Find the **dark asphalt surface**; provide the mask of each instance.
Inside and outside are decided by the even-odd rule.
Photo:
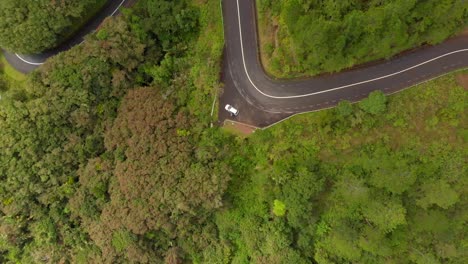
[[[293,114],[317,110],[335,106],[341,99],[355,102],[365,98],[371,92],[375,90],[382,90],[385,94],[390,94],[457,69],[468,67],[468,36],[461,36],[450,39],[439,45],[425,47],[404,54],[391,59],[340,73],[321,76],[303,80],[272,80],[264,71],[259,60],[258,51],[255,0],[222,0],[225,35],[225,50],[223,70],[224,91],[220,98],[219,111],[219,120],[231,119],[260,127],[265,127],[281,120]],[[231,117],[224,109],[224,104],[230,104],[239,109],[240,113],[237,117]]]
[[[371,92],[375,90],[381,90],[387,94],[393,93],[413,85],[433,78],[454,70],[468,67],[468,35],[461,36],[450,39],[439,45],[421,48],[386,61],[335,74],[326,75],[304,80],[274,80],[265,74],[258,56],[258,51],[255,0],[222,0],[226,44],[225,49],[222,80],[224,84],[224,93],[220,96],[219,113],[219,123],[227,119],[231,119],[260,127],[265,127],[294,114],[318,110],[335,106],[341,99],[355,102],[365,98]],[[86,35],[96,30],[106,17],[120,13],[115,11],[120,5],[128,7],[136,0],[109,0],[101,12],[87,23],[75,36],[63,43],[58,47],[37,55],[20,56],[31,63],[42,63],[48,58],[81,43]],[[13,54],[4,51],[6,58],[11,65],[23,73],[28,73],[39,66],[26,63]],[[237,117],[231,117],[228,112],[223,109],[226,104],[230,104],[239,109],[240,113]]]
[[[34,64],[27,63],[18,58],[16,54],[5,51],[3,51],[6,59],[14,68],[23,73],[28,73],[40,66],[36,64],[43,63],[50,57],[67,50],[83,42],[85,36],[96,30],[103,21],[108,17],[112,15],[116,15],[120,13],[117,9],[121,6],[128,7],[136,1],[132,0],[109,0],[100,12],[83,26],[75,35],[64,42],[57,47],[39,54],[29,55],[18,55],[23,59]]]

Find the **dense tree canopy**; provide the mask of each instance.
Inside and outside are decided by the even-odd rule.
[[[26,84],[27,89],[23,91],[14,90],[8,97],[2,100],[0,128],[2,132],[0,147],[0,174],[4,183],[1,187],[2,211],[8,217],[2,219],[2,225],[10,219],[15,219],[15,223],[9,232],[4,233],[9,241],[2,250],[15,246],[23,247],[32,256],[52,260],[59,258],[65,249],[58,246],[61,240],[73,239],[77,230],[72,228],[65,205],[74,188],[78,167],[88,159],[104,152],[103,133],[104,123],[115,115],[115,109],[121,95],[130,87],[133,79],[131,73],[143,58],[145,46],[129,32],[123,20],[113,21],[107,26],[116,28],[109,37],[103,48],[103,42],[91,41],[57,57],[31,76]],[[36,226],[50,230],[43,230],[50,238],[43,242],[40,233],[34,232]],[[11,258],[21,257],[20,252],[16,252]],[[49,222],[42,227],[43,216]],[[31,232],[19,232],[23,228]],[[32,238],[37,234],[39,241]],[[31,262],[24,258],[21,262]],[[49,247],[55,247],[52,252]]]
[[[186,108],[188,100],[184,94],[196,93],[186,61],[193,55],[186,53],[186,42],[197,42],[198,9],[184,1],[159,1],[161,9],[154,7],[148,12],[146,7],[156,1],[142,1],[124,17],[108,20],[97,34],[90,36],[85,43],[57,56],[50,60],[18,87],[11,87],[2,97],[0,111],[0,231],[0,261],[21,263],[58,262],[87,263],[91,260],[110,263],[124,259],[146,263],[166,259],[179,260],[199,253],[206,243],[215,237],[212,225],[207,221],[213,211],[222,206],[222,197],[230,174],[229,166],[222,157],[227,153],[220,143],[228,140],[215,129],[202,132],[207,123],[200,123],[191,113],[199,110]],[[177,92],[172,95],[162,88],[132,88],[153,84],[154,76],[145,67],[157,70],[162,58],[181,61],[171,71],[169,78],[179,75],[184,77],[170,86]],[[174,35],[163,35],[165,25],[146,27],[147,22],[156,19],[158,12],[193,14],[179,21],[185,29]],[[166,22],[174,26],[176,17],[167,16]]]
[[[83,225],[103,253],[102,258],[98,262],[114,263],[120,258],[147,263],[168,255],[178,246],[187,248],[191,241],[202,240],[204,223],[212,210],[222,206],[222,197],[229,178],[229,168],[218,160],[223,157],[210,146],[200,145],[195,149],[195,142],[206,141],[192,131],[194,119],[183,111],[177,110],[173,101],[164,99],[155,88],[141,88],[129,92],[124,99],[114,122],[105,135],[106,154],[98,159],[91,160],[81,172],[80,177],[81,187],[72,201],[72,211],[83,220]],[[198,246],[195,250],[201,250],[202,246]]]
[[[64,0],[56,1],[44,0],[30,1],[2,0],[0,3],[0,46],[8,50],[21,53],[37,53],[55,46],[67,36],[69,30],[74,28],[74,25],[79,24],[82,20],[87,18],[90,14],[94,14],[106,0]]]
[[[257,0],[261,19],[260,24],[266,43],[263,48],[266,53],[266,65],[272,73],[283,77],[303,75],[311,75],[323,72],[333,72],[361,63],[377,59],[386,58],[404,50],[416,47],[424,43],[434,44],[440,42],[466,26],[468,21],[468,6],[465,1],[453,0],[390,0],[386,1],[374,0],[324,0],[320,1],[312,0],[293,0],[289,1]],[[275,25],[280,28],[264,29]],[[269,32],[270,36],[266,36],[264,32]]]
[[[467,126],[466,111],[468,92],[456,84],[453,75],[406,91],[390,100],[380,93],[374,93],[360,104],[352,105],[343,101],[336,109],[296,117],[268,130],[255,132],[244,146],[241,155],[246,158],[235,171],[239,171],[228,191],[229,209],[217,213],[216,221],[220,234],[220,243],[206,253],[207,260],[213,262],[221,257],[229,260],[222,263],[441,263],[465,263],[467,259],[465,247],[467,214],[467,164],[465,131]],[[374,106],[384,104],[384,108]]]
[[[219,2],[215,0],[190,1],[140,0],[136,7],[117,18],[110,19],[84,43],[51,59],[21,82],[14,82],[6,75],[0,75],[0,263],[3,263],[336,263],[466,263],[467,208],[466,105],[468,94],[451,75],[388,98],[381,92],[375,92],[357,105],[342,101],[337,108],[296,117],[267,130],[256,132],[246,139],[237,138],[219,128],[209,126],[212,95],[217,92],[223,36]],[[161,16],[165,23],[156,23]]]

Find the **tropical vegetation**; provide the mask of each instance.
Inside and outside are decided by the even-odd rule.
[[[223,32],[220,7],[217,0],[141,0],[131,9],[125,10],[121,16],[107,20],[97,32],[88,36],[84,43],[56,56],[19,82],[1,70],[0,77],[0,263],[420,263],[467,263],[467,229],[467,113],[468,92],[456,82],[456,76],[468,72],[454,73],[389,97],[379,92],[372,92],[367,99],[355,104],[343,101],[336,108],[297,116],[267,130],[259,130],[247,138],[241,138],[211,124],[211,102],[222,86],[219,77],[223,45]]]
[[[439,43],[468,26],[468,6],[465,1],[453,0],[389,0],[385,1],[375,0],[325,0],[321,1],[311,0],[293,0],[287,1],[257,0],[262,56],[262,61],[267,71],[274,76],[285,78],[314,75],[325,72],[336,72],[363,63],[378,59],[388,58],[400,52],[417,47],[423,44],[434,44]]]

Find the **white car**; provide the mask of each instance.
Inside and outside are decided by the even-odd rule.
[[[232,115],[237,116],[239,114],[239,110],[238,110],[230,105],[228,103],[225,107],[225,110],[229,112]]]

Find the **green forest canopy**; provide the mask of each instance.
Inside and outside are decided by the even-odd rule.
[[[108,20],[97,34],[91,35],[85,43],[53,58],[35,72],[19,87],[8,85],[0,104],[0,263],[321,263],[465,263],[468,258],[466,249],[467,197],[467,110],[468,92],[457,84],[453,74],[387,98],[380,92],[375,92],[359,104],[341,102],[337,108],[297,117],[242,140],[208,124],[212,92],[218,87],[223,34],[218,0],[194,1],[142,0],[124,16]],[[155,23],[162,14],[166,14],[164,23]]]
[[[335,109],[295,117],[265,131],[258,131],[242,144],[234,166],[235,172],[226,195],[227,209],[215,213],[220,242],[205,252],[206,262],[215,264],[217,259],[229,260],[222,263],[456,263],[466,263],[467,213],[467,140],[466,133],[468,126],[467,111],[468,91],[458,85],[454,74],[403,92],[388,99],[380,92],[371,93],[368,99],[354,105],[344,101]]]
[[[384,58],[388,58],[402,51],[413,48],[425,43],[433,44],[438,43],[457,32],[468,24],[468,5],[466,1],[454,0],[339,0],[294,0],[286,1],[264,0],[257,0],[260,17],[260,34],[265,43],[262,47],[265,66],[271,74],[281,77],[291,77],[307,75],[313,75],[324,72],[335,72],[361,63]]]
[[[96,13],[107,0],[62,0],[58,1],[44,0],[27,1],[9,0],[2,0],[0,3],[0,47],[13,52],[24,53],[38,53],[56,45],[70,34],[70,30],[76,30],[76,25],[79,25],[90,16]]]
[[[222,197],[230,175],[223,157],[228,153],[219,142],[229,142],[230,138],[220,134],[215,142],[210,131],[203,132],[209,123],[209,109],[199,107],[211,103],[214,86],[212,81],[218,78],[222,45],[222,28],[220,24],[219,2],[211,1],[199,6],[187,1],[142,0],[123,17],[108,20],[97,34],[90,36],[85,43],[55,57],[29,76],[23,87],[10,87],[0,102],[0,231],[0,262],[27,263],[56,262],[87,263],[114,263],[124,259],[145,263],[174,258],[179,259],[189,253],[198,254],[214,235],[208,220],[214,210],[222,206]],[[198,37],[200,27],[213,35]],[[166,16],[165,23],[154,23],[162,14]],[[189,43],[193,49],[187,50]]]

